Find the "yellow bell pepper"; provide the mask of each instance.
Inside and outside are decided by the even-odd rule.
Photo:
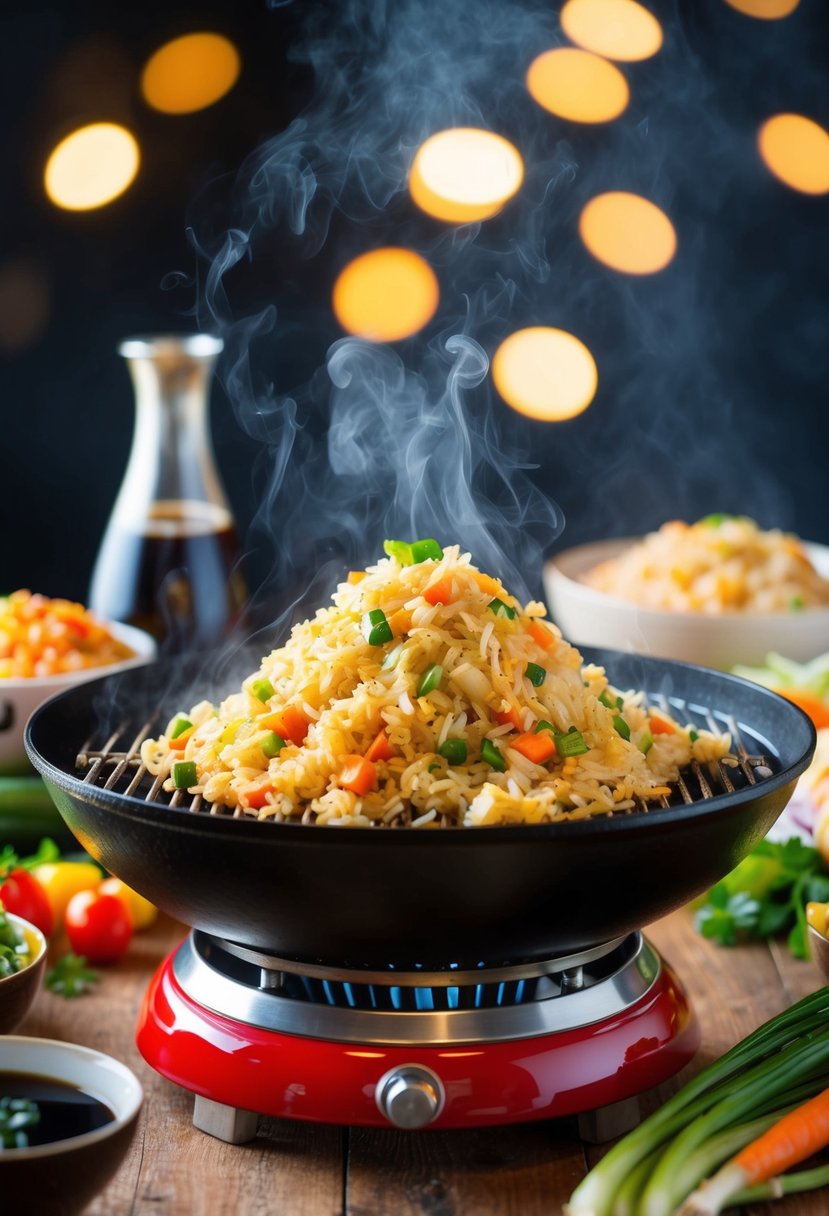
[[[71,898],[80,891],[96,888],[102,879],[102,870],[94,862],[68,861],[47,862],[36,866],[31,871],[33,876],[44,889],[53,913],[55,931],[60,930],[63,925],[65,910]]]
[[[129,909],[134,930],[138,931],[148,927],[155,921],[158,911],[153,904],[139,893],[132,889],[119,878],[112,876],[105,879],[98,888],[101,893],[113,895],[121,899]]]

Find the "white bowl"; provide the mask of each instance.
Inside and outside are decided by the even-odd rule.
[[[678,660],[725,670],[737,664],[761,665],[771,651],[797,662],[806,662],[829,651],[829,608],[787,613],[709,615],[647,608],[610,596],[588,586],[581,580],[593,566],[617,556],[642,538],[623,538],[582,545],[553,556],[544,566],[543,577],[550,615],[567,639],[576,645],[590,645]],[[807,553],[820,574],[829,579],[829,547],[805,542]]]
[[[42,1145],[5,1149],[0,1154],[0,1209],[5,1213],[36,1213],[40,1216],[70,1216],[82,1210],[113,1176],[125,1155],[134,1136],[143,1099],[142,1085],[128,1067],[108,1055],[76,1044],[47,1039],[10,1035],[0,1037],[0,1072],[22,1073],[54,1079],[81,1089],[107,1105],[116,1118],[93,1131]]]
[[[156,642],[148,633],[131,626],[113,622],[104,622],[111,634],[134,652],[134,656],[120,662],[52,676],[25,678],[0,678],[0,775],[32,772],[23,743],[24,729],[29,717],[40,704],[71,686],[147,663],[156,656]]]

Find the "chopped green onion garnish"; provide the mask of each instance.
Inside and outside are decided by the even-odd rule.
[[[792,596],[789,602],[789,609],[792,611],[801,611],[804,607],[804,600],[802,596],[798,594]]]
[[[501,772],[505,771],[506,767],[506,761],[498,748],[488,739],[484,739],[481,748],[481,758],[494,769]]]
[[[614,708],[614,703],[608,694],[607,690],[603,690],[598,699],[602,705],[609,709]]]
[[[176,789],[185,790],[197,784],[197,778],[196,765],[194,761],[178,761],[173,763],[172,768],[172,776],[174,785]]]
[[[280,750],[286,746],[286,741],[274,731],[270,731],[265,737],[262,742],[262,750],[266,757],[271,758],[277,755]]]
[[[547,673],[545,669],[536,663],[530,662],[526,666],[525,674],[533,686],[538,687],[545,681]]]
[[[443,556],[443,549],[434,538],[426,538],[413,542],[411,546],[413,561],[415,565],[427,559],[440,560]]]
[[[698,522],[702,525],[714,528],[719,527],[727,520],[733,517],[728,514],[722,513],[713,513],[703,518]]]
[[[256,698],[264,703],[274,696],[275,691],[270,681],[266,678],[260,678],[253,681],[251,685],[251,691]]]
[[[618,734],[625,740],[630,740],[630,728],[628,724],[622,716],[616,713],[613,718],[613,724]]]
[[[386,539],[383,543],[384,552],[389,556],[397,560],[400,565],[409,565],[413,564],[412,544],[399,540],[392,540]]]
[[[364,614],[361,623],[361,631],[369,645],[376,646],[386,644],[392,640],[393,634],[384,612],[380,609],[374,609]]]
[[[548,730],[554,733],[557,733],[556,729],[553,724],[546,720],[540,720],[535,729],[535,733],[538,733],[543,730]]]
[[[404,644],[402,641],[388,653],[380,667],[381,671],[393,670],[397,666],[403,650]]]
[[[562,757],[571,757],[585,754],[590,750],[581,732],[573,727],[565,734],[560,733],[555,735],[554,740],[558,754]]]
[[[193,723],[184,716],[178,716],[175,721],[169,735],[170,740],[178,737],[186,731],[192,728]]]
[[[638,746],[641,752],[645,755],[647,755],[653,745],[654,740],[650,732],[646,731],[640,738],[638,742]]]
[[[689,738],[692,743],[697,741],[699,737],[698,731],[692,729],[689,733]]]
[[[428,766],[428,772],[432,773],[431,772],[440,770],[441,766],[437,763],[433,763]]]
[[[448,761],[450,765],[459,765],[466,762],[468,754],[468,749],[467,744],[463,739],[457,738],[448,738],[438,747],[438,753]]]
[[[488,607],[495,615],[502,615],[510,619],[515,619],[516,615],[515,610],[506,604],[500,599],[496,597],[489,602]]]
[[[443,667],[439,664],[431,664],[424,672],[419,682],[416,695],[419,697],[425,696],[439,687],[443,676]]]

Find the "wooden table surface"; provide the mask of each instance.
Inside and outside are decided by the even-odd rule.
[[[186,930],[163,916],[151,929],[136,935],[126,957],[102,971],[95,991],[70,1001],[42,989],[19,1033],[74,1041],[105,1051],[129,1065],[141,1079],[146,1095],[137,1138],[119,1173],[87,1210],[89,1216],[467,1216],[555,1216],[600,1150],[580,1143],[573,1120],[561,1119],[486,1130],[411,1133],[310,1124],[270,1118],[261,1120],[258,1138],[243,1146],[229,1146],[191,1127],[192,1097],[159,1076],[142,1061],[133,1040],[141,1000],[153,970]],[[728,950],[712,945],[696,935],[686,909],[648,928],[649,938],[678,971],[702,1024],[702,1048],[681,1079],[716,1057],[765,1020],[821,985],[814,965],[793,960],[784,947],[755,944]],[[749,1208],[750,1216],[815,1216],[829,1212],[829,1190]],[[645,1097],[643,1107],[649,1111],[678,1086],[675,1080]]]

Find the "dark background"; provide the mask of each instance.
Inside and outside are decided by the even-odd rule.
[[[829,197],[802,196],[771,177],[756,152],[756,129],[770,113],[795,110],[829,126],[829,21],[824,0],[804,0],[786,21],[753,21],[716,0],[650,3],[665,25],[666,45],[652,62],[627,66],[632,104],[618,122],[598,131],[562,123],[519,96],[522,73],[536,53],[562,42],[556,6],[517,3],[509,37],[496,27],[506,5],[459,5],[441,44],[480,67],[463,85],[482,96],[458,102],[450,69],[445,90],[431,87],[415,139],[476,113],[518,142],[528,164],[527,197],[467,236],[450,236],[413,212],[402,177],[380,206],[350,205],[348,167],[318,229],[293,242],[282,221],[262,227],[223,324],[237,325],[267,307],[277,308],[271,342],[247,347],[254,378],[266,383],[272,408],[288,393],[311,438],[325,436],[319,371],[338,332],[328,297],[335,273],[355,253],[395,239],[434,254],[446,310],[425,337],[446,336],[466,308],[464,328],[490,354],[509,330],[530,323],[561,325],[586,340],[599,365],[599,393],[582,417],[560,424],[534,423],[508,411],[487,384],[468,395],[471,415],[492,417],[488,441],[531,467],[525,476],[561,509],[531,523],[535,545],[520,558],[540,565],[540,553],[597,537],[639,533],[672,519],[730,510],[829,543],[826,412],[829,377]],[[216,327],[204,290],[207,259],[198,255],[187,230],[214,257],[223,230],[251,220],[239,168],[269,139],[278,157],[293,119],[310,112],[309,140],[327,119],[320,98],[342,67],[348,97],[375,87],[364,65],[412,49],[410,32],[396,42],[396,13],[419,13],[428,47],[429,3],[318,5],[249,3],[32,3],[4,4],[0,81],[3,114],[2,245],[0,252],[0,591],[19,587],[84,599],[95,554],[127,459],[133,416],[132,389],[115,344],[129,334]],[[211,400],[218,463],[249,552],[249,576],[255,588],[279,575],[274,555],[291,540],[280,526],[279,492],[267,491],[277,447],[230,386],[225,361]],[[42,169],[51,147],[72,128],[100,118],[126,122],[142,145],[142,168],[130,189],[111,205],[84,214],[60,211],[42,193]],[[665,208],[679,232],[678,256],[665,272],[639,280],[617,275],[594,262],[576,237],[577,212],[592,193],[613,188],[638,190]],[[137,87],[142,64],[166,40],[200,28],[225,33],[241,51],[243,75],[228,96],[200,113],[176,118],[146,108]],[[326,157],[371,151],[372,121],[361,123],[357,107],[350,127],[326,131]],[[410,93],[388,107],[377,130],[378,166],[393,123],[422,101]],[[414,340],[396,346],[405,365],[417,367],[423,351]],[[34,300],[33,322],[15,294],[21,271]],[[495,99],[505,70],[516,76],[502,103]],[[334,485],[325,488],[329,518],[337,517]]]

